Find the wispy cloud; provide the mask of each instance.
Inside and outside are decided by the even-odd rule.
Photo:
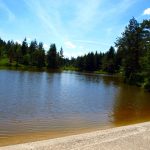
[[[115,17],[115,18],[119,18],[123,14],[129,10],[138,0],[131,0],[133,1],[129,0],[122,0],[118,2],[112,2],[110,6],[106,9],[104,6],[105,9],[101,9],[103,10],[101,13],[102,16],[101,17],[102,22],[104,20],[109,19],[110,22],[110,19],[114,20],[114,15]]]
[[[5,13],[6,13],[7,16],[9,21],[13,21],[15,19],[15,15],[14,14],[5,4],[2,0],[0,0],[0,10]]]
[[[69,29],[72,29],[68,31],[73,34],[75,38],[86,38],[87,34],[89,35],[92,31],[93,33],[97,30],[98,32],[106,30],[105,28],[110,29],[107,32],[109,36],[111,31],[110,28],[112,29],[113,27],[113,23],[117,20],[113,17],[119,18],[133,6],[138,0],[131,0],[133,1],[128,0],[124,0],[117,2],[109,2],[109,4],[107,7],[105,6],[107,2],[99,0],[82,0],[84,1],[79,1],[78,4],[74,5],[76,6],[74,18],[72,18],[71,22],[70,20]],[[99,29],[99,30],[96,29],[100,28]],[[111,20],[111,24],[110,22]],[[105,27],[104,25],[105,23]]]
[[[78,2],[76,6],[76,11],[75,16],[73,21],[72,19],[72,25],[75,25],[76,27],[77,28],[86,30],[88,27],[89,29],[95,25],[96,19],[94,19],[98,16],[96,15],[99,15],[100,9],[99,10],[101,2],[100,0],[83,0],[79,2]]]
[[[135,4],[138,0],[131,0],[133,1],[129,0],[121,0],[123,1],[119,1],[121,2],[117,4],[114,3],[114,7],[113,7],[112,11],[118,14],[120,13],[124,13],[125,12]]]
[[[143,15],[150,15],[150,8],[148,8],[144,10]]]
[[[111,3],[107,10],[105,8],[104,10],[105,1],[97,0],[91,0],[73,1],[71,5],[68,0],[64,0],[63,2],[59,1],[55,1],[27,0],[29,1],[24,0],[30,10],[33,13],[40,19],[40,22],[46,30],[46,31],[50,36],[54,36],[58,39],[62,41],[66,41],[67,38],[70,42],[72,39],[71,35],[72,36],[76,37],[75,38],[79,37],[83,37],[93,29],[97,26],[103,24],[103,21],[108,19],[115,15],[115,16],[125,12],[126,11],[134,4],[136,0],[123,0],[120,2],[116,4],[117,3]],[[65,18],[63,17],[68,17],[68,14],[70,14],[71,18]],[[73,9],[69,10],[66,9],[70,7],[73,7]]]
[[[65,50],[64,55],[67,59],[68,58],[74,57],[83,56],[85,53],[82,51],[78,52],[80,51],[74,51],[66,52]]]
[[[59,28],[57,28],[58,24],[58,22],[54,22],[58,19],[53,20],[55,19],[53,18],[57,18],[57,16],[53,16],[54,14],[57,15],[57,11],[58,10],[54,9],[53,14],[52,16],[51,12],[48,11],[48,9],[45,9],[46,7],[51,5],[52,4],[48,2],[48,4],[44,4],[44,2],[39,0],[32,0],[28,1],[24,0],[24,1],[27,5],[30,10],[39,18],[40,22],[46,30],[47,34],[48,32],[49,34],[54,36],[58,38],[57,39],[61,40],[63,39],[61,34]]]
[[[85,40],[72,40],[80,43],[83,43],[95,45],[102,45],[109,46],[109,44],[103,43],[97,41]]]
[[[76,47],[76,45],[70,41],[66,41],[64,44],[66,48],[73,49],[77,48]]]

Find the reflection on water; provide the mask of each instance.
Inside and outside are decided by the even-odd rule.
[[[126,85],[122,85],[119,91],[119,92],[116,97],[113,109],[113,119],[114,119],[113,123],[117,125],[124,124],[133,123],[137,122],[146,121],[150,120],[150,93],[147,93],[140,89],[139,88]]]
[[[7,137],[19,134],[52,131],[62,131],[89,128],[95,128],[109,126],[114,126],[131,123],[150,120],[150,93],[145,92],[139,88],[126,85],[120,82],[120,78],[111,76],[93,75],[93,74],[73,72],[52,73],[40,72],[12,71],[4,70],[0,70],[0,137]]]

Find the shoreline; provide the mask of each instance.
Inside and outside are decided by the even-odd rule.
[[[143,123],[142,123],[131,125],[124,126],[107,129],[101,130],[75,135],[46,140],[39,141],[21,144],[0,147],[0,150],[30,150],[28,149],[37,150],[58,150],[62,150],[79,149],[77,150],[83,149],[87,150],[94,149],[99,149],[104,150],[111,149],[115,150],[132,149],[132,150],[137,149],[135,150],[142,149],[150,149],[150,122],[145,122]]]
[[[53,139],[66,137],[69,136],[77,135],[87,133],[94,132],[96,131],[110,129],[115,127],[116,126],[106,125],[108,126],[94,127],[90,127],[92,128],[86,127],[82,128],[76,128],[60,130],[50,130],[34,132],[21,133],[12,135],[8,135],[7,137],[0,137],[0,147],[8,146],[13,145],[28,143],[34,142],[38,141],[47,140]]]

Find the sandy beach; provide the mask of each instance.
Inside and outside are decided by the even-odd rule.
[[[40,141],[22,144],[14,145],[10,146],[0,147],[0,150],[82,150],[80,149],[89,150],[117,150],[149,150],[150,148],[150,122],[144,122],[146,123],[134,124],[136,125],[131,125],[120,127],[92,132],[64,137],[53,139]]]

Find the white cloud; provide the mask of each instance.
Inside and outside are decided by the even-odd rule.
[[[84,54],[85,53],[80,51],[80,52],[75,51],[71,52],[66,52],[65,50],[64,54],[65,58],[68,58],[75,57],[75,58],[79,56],[83,56]]]
[[[43,45],[43,46],[45,50],[48,50],[49,46],[46,44]]]
[[[15,41],[19,44],[22,44],[22,41],[21,40],[17,40]]]
[[[75,49],[76,47],[77,46],[70,41],[67,41],[63,44],[65,44],[66,48]]]
[[[150,8],[148,8],[144,10],[143,14],[146,15],[150,15]]]
[[[26,39],[29,43],[31,40],[31,38],[27,37]]]

